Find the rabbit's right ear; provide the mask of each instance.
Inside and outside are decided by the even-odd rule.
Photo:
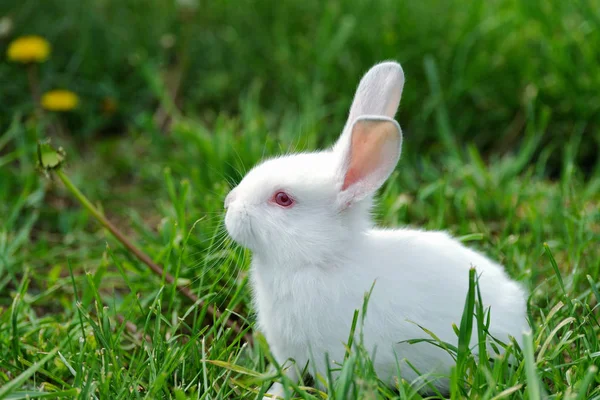
[[[368,115],[373,116],[381,116],[393,119],[397,111],[400,101],[404,84],[404,74],[401,66],[397,62],[387,61],[375,65],[364,75],[359,84],[352,104],[350,109],[349,116],[341,136],[334,147],[334,151],[339,152],[345,152],[350,144],[351,130],[355,122],[359,117]]]

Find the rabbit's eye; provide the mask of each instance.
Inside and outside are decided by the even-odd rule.
[[[281,191],[275,193],[273,197],[273,201],[280,206],[284,207],[288,207],[292,206],[294,202],[292,198],[286,193]]]

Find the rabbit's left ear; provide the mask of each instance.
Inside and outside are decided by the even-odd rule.
[[[338,195],[338,204],[343,208],[363,199],[377,190],[387,179],[394,169],[400,157],[402,140],[402,134],[399,124],[392,118],[380,116],[362,116],[355,121],[350,130],[350,142],[348,148],[343,153],[339,173],[340,191]]]

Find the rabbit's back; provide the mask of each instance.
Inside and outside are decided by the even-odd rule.
[[[402,229],[400,230],[372,230],[366,236],[368,252],[363,252],[364,256],[357,264],[362,263],[371,267],[361,268],[366,272],[371,271],[371,276],[362,279],[377,279],[373,295],[374,303],[391,304],[403,318],[416,322],[440,336],[444,340],[456,342],[456,336],[452,328],[452,323],[459,326],[468,290],[468,273],[471,268],[475,268],[484,305],[491,313],[491,321],[490,332],[503,341],[508,341],[508,334],[520,340],[522,332],[526,327],[526,294],[521,285],[510,279],[502,266],[492,261],[482,254],[467,247],[444,232],[437,232]]]

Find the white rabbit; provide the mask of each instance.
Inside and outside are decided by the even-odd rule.
[[[308,370],[326,376],[325,352],[332,362],[342,362],[355,310],[361,309],[365,294],[375,282],[364,323],[364,344],[370,352],[376,349],[374,364],[378,377],[392,385],[399,365],[402,377],[410,382],[418,376],[403,360],[408,360],[422,373],[434,372],[448,375],[454,361],[446,352],[429,343],[409,344],[403,341],[419,338],[431,339],[417,324],[433,332],[442,340],[456,345],[458,340],[452,328],[453,323],[459,326],[468,288],[468,270],[476,267],[485,308],[491,307],[490,333],[498,339],[509,342],[509,335],[519,339],[526,328],[526,293],[519,284],[509,279],[502,267],[442,232],[427,232],[416,230],[375,228],[370,215],[374,194],[394,170],[400,156],[402,135],[400,127],[394,118],[404,86],[404,75],[401,66],[394,62],[385,62],[374,66],[362,79],[357,90],[346,125],[337,143],[327,151],[288,155],[267,160],[254,167],[225,199],[227,231],[235,241],[252,251],[251,280],[259,324],[278,363],[295,360],[297,368],[288,368],[287,373],[292,380],[308,364]],[[283,395],[282,386],[276,382],[269,390],[270,394]],[[447,380],[441,379],[431,383],[441,390],[447,390]]]

